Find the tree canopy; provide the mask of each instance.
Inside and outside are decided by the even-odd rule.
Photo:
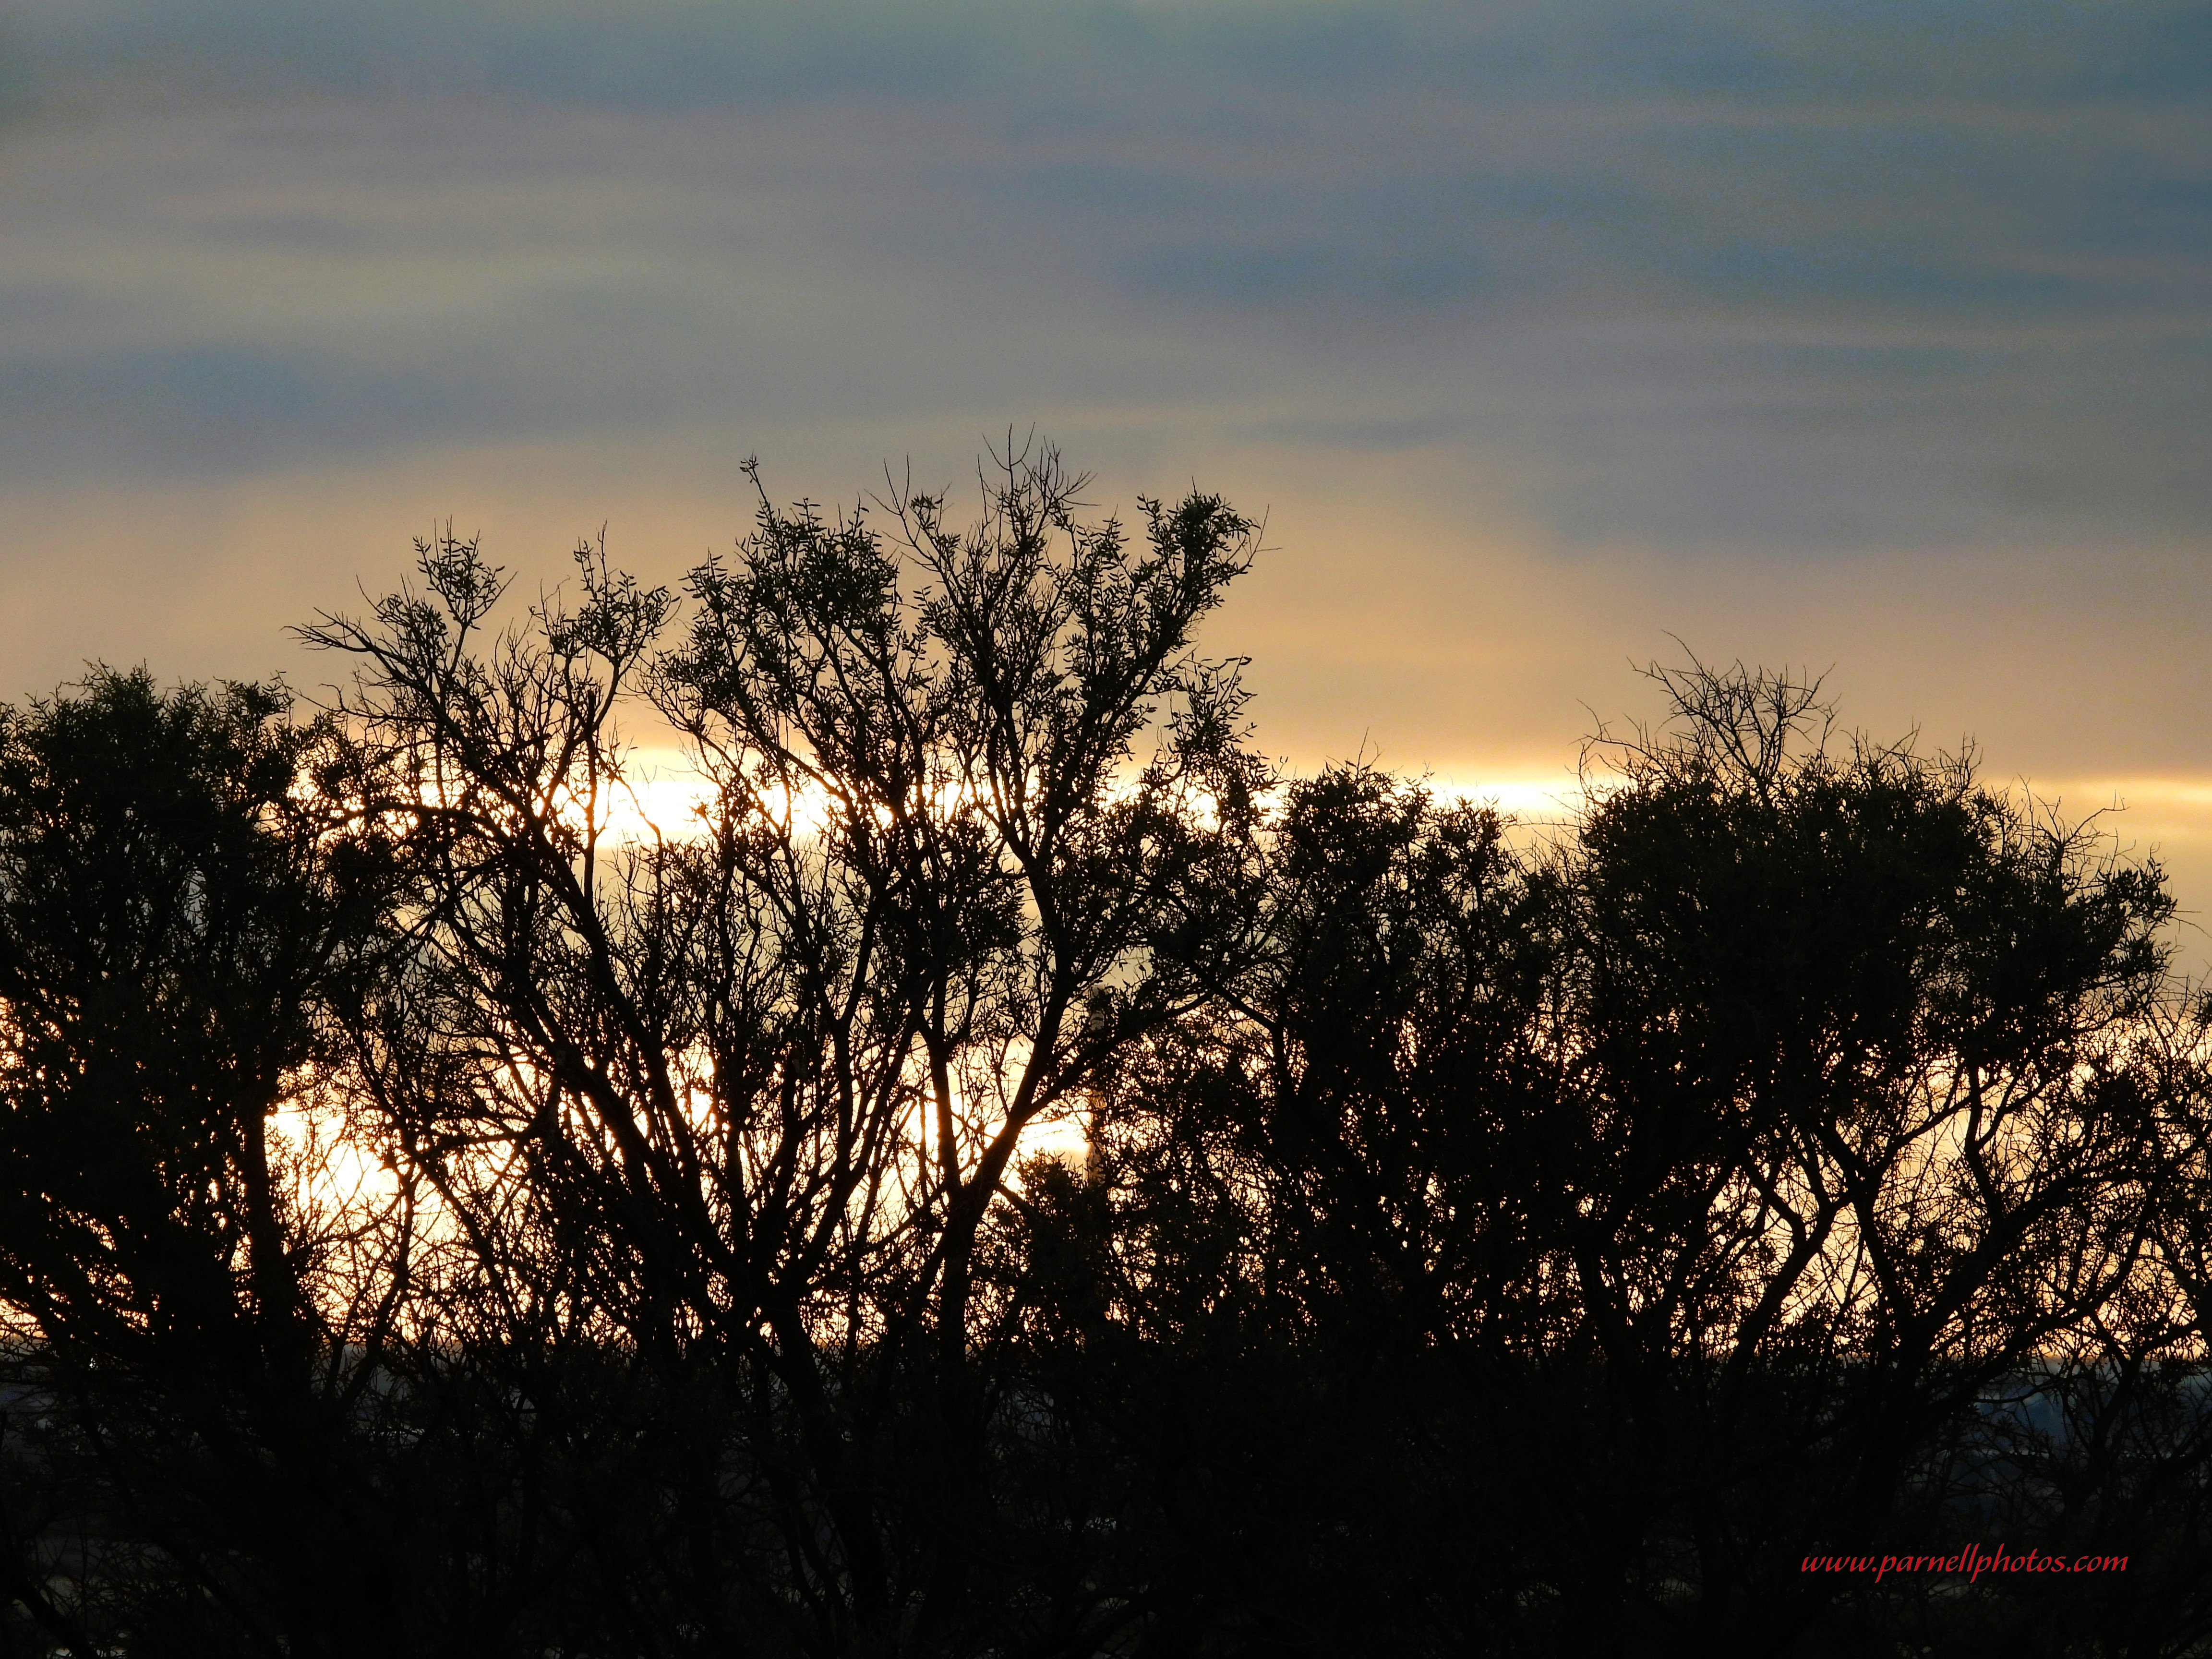
[[[579,549],[572,585],[526,605],[474,541],[422,542],[411,586],[300,631],[351,675],[325,707],[299,713],[282,684],[173,687],[112,671],[0,714],[0,1302],[11,1319],[0,1428],[0,1633],[12,1652],[840,1656],[2010,1652],[2179,1655],[2209,1640],[2206,1008],[2174,968],[2163,874],[1952,756],[1842,729],[1816,684],[1742,666],[1654,669],[1668,717],[1589,750],[1584,799],[1561,823],[1531,826],[1359,763],[1283,776],[1255,749],[1239,658],[1202,651],[1199,629],[1255,556],[1255,521],[1203,491],[1099,518],[1053,450],[999,457],[973,524],[910,489],[842,514],[762,497],[752,532],[671,591]],[[1831,1570],[1834,1562],[1998,1544],[2106,1571],[1992,1577]],[[638,744],[682,744],[699,786],[686,817],[649,823]]]

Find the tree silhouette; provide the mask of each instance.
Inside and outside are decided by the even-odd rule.
[[[1358,764],[1281,779],[1250,750],[1238,659],[1202,655],[1196,634],[1253,554],[1254,523],[1207,494],[1100,519],[1053,451],[998,456],[973,526],[908,486],[842,514],[762,498],[751,534],[667,591],[579,550],[574,591],[523,605],[472,541],[420,544],[416,585],[302,631],[356,672],[322,716],[295,723],[281,687],[177,688],[112,672],[0,716],[0,1301],[9,1318],[0,1432],[0,1645],[44,1652],[1136,1656],[1644,1652],[2188,1654],[2212,1640],[2207,1007],[2173,969],[2162,873],[1950,756],[1843,731],[1813,684],[1742,667],[1653,670],[1668,718],[1590,746],[1579,806],[1539,827]],[[1830,1569],[1971,1544],[2127,1559],[2104,1574],[2031,1577]],[[638,744],[676,743],[696,767],[696,808],[652,824]]]
[[[402,1140],[476,1243],[478,1271],[554,1331],[617,1340],[750,1411],[759,1527],[725,1528],[714,1493],[692,1494],[715,1552],[778,1548],[791,1565],[781,1583],[820,1645],[883,1646],[903,1624],[960,1641],[993,1564],[989,1388],[969,1363],[994,1316],[975,1301],[975,1243],[1030,1124],[1078,1102],[1122,1048],[1176,1016],[1193,987],[1150,939],[1182,920],[1184,875],[1250,820],[1257,769],[1238,748],[1234,670],[1194,655],[1191,630],[1245,562],[1253,526],[1212,497],[1144,505],[1143,539],[1076,518],[1080,485],[1050,451],[1006,457],[975,530],[952,531],[932,496],[892,502],[889,544],[866,518],[763,507],[737,558],[693,573],[691,625],[675,648],[653,651],[673,602],[580,555],[584,600],[572,613],[547,603],[479,657],[472,641],[504,586],[471,545],[447,540],[421,551],[425,590],[382,601],[372,623],[329,618],[307,636],[364,665],[347,711],[379,757],[382,787],[368,812],[410,823],[420,957],[406,984],[406,1030],[380,1067]],[[606,804],[627,782],[616,709],[638,691],[692,742],[714,792],[696,834],[618,849],[607,840]],[[920,1504],[894,1546],[886,1508]],[[710,1601],[687,1615],[726,1626],[735,1613]]]
[[[160,693],[145,673],[95,670],[76,693],[0,714],[0,1288],[35,1346],[15,1354],[17,1382],[70,1431],[54,1449],[95,1465],[177,1571],[222,1595],[240,1581],[283,1586],[261,1633],[301,1653],[346,1647],[310,1593],[354,1604],[352,1522],[326,1495],[339,1377],[318,1371],[360,1310],[326,1295],[348,1218],[301,1208],[314,1146],[279,1140],[271,1121],[327,1047],[321,1020],[357,953],[375,903],[374,851],[360,837],[342,838],[299,787],[331,755],[331,732],[287,724],[282,689],[244,684]],[[94,1639],[40,1589],[19,1556],[15,1594],[77,1651]]]

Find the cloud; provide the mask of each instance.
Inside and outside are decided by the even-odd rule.
[[[1083,270],[1133,301],[1388,319],[1452,308],[1470,318],[1597,305],[1931,326],[2134,317],[2148,307],[2200,312],[2210,185],[2197,133],[2203,91],[2175,66],[2212,62],[2212,31],[2199,9],[2152,7],[1604,4],[1112,3],[453,5],[32,0],[17,21],[33,100],[55,110],[271,106],[305,97],[392,108],[473,100],[524,121],[574,111],[670,122],[843,108],[850,125],[817,159],[817,191],[846,190],[857,152],[869,150],[908,198],[889,217],[995,253],[1050,245],[1115,251]],[[888,150],[882,131],[902,118],[914,149]],[[304,227],[264,220],[272,241]]]
[[[406,534],[452,511],[533,571],[607,517],[623,554],[668,578],[744,522],[732,463],[757,448],[778,490],[850,497],[886,455],[954,484],[982,434],[1035,421],[1104,473],[1103,501],[1200,478],[1275,513],[1273,552],[1223,625],[1248,626],[1267,729],[1304,761],[1377,742],[1389,763],[1547,770],[1671,629],[1709,653],[1834,660],[1877,727],[1923,719],[2023,746],[2017,764],[2188,775],[2212,763],[2198,726],[2212,429],[2212,9],[2203,5],[1629,0],[934,0],[532,4],[502,0],[15,0],[0,56],[0,483],[3,664],[39,686],[95,652],[195,672],[263,672],[280,627],[404,555]]]

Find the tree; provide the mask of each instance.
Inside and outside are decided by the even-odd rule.
[[[904,1623],[955,1646],[984,1609],[983,1581],[1019,1596],[990,1495],[990,1396],[969,1364],[994,1311],[975,1303],[975,1244],[1032,1124],[1078,1106],[1133,1040],[1175,1019],[1195,986],[1158,938],[1188,925],[1188,878],[1249,828],[1261,770],[1242,750],[1236,665],[1197,656],[1193,630],[1249,560],[1255,527],[1214,496],[1142,504],[1142,537],[1077,517],[1082,482],[1046,449],[1004,456],[973,531],[950,528],[940,498],[916,493],[839,518],[762,503],[754,535],[690,576],[691,620],[674,649],[658,645],[675,602],[580,552],[580,605],[544,601],[480,656],[475,642],[505,586],[471,543],[422,547],[423,590],[381,601],[371,623],[328,617],[306,636],[362,663],[343,714],[380,758],[382,786],[362,811],[410,826],[420,955],[406,990],[407,1042],[370,1060],[405,1146],[465,1227],[507,1304],[691,1365],[748,1412],[756,1531],[702,1487],[692,1506],[728,1560],[750,1555],[824,1648],[883,1646]],[[628,782],[618,709],[640,693],[689,741],[714,793],[694,830],[622,848],[608,839],[608,803]]]
[[[48,1465],[87,1456],[124,1499],[127,1519],[104,1571],[124,1571],[134,1539],[152,1538],[172,1571],[220,1595],[237,1587],[234,1551],[251,1562],[244,1578],[276,1583],[276,1626],[295,1653],[345,1649],[336,1611],[360,1624],[359,1585],[345,1557],[348,1527],[325,1503],[340,1353],[374,1312],[344,1297],[332,1254],[362,1243],[360,1213],[302,1209],[299,1190],[315,1173],[316,1142],[278,1136],[273,1115],[300,1100],[328,1042],[322,1019],[361,954],[377,903],[374,849],[319,814],[297,787],[305,772],[334,759],[328,728],[290,725],[281,686],[157,689],[147,674],[96,669],[74,694],[0,713],[0,1294],[36,1346],[14,1351],[18,1382],[48,1401]],[[56,1635],[82,1651],[92,1638],[33,1582],[20,1576],[14,1589]]]
[[[68,695],[0,713],[0,1644],[147,1654],[1285,1655],[1891,1650],[2179,1654],[2212,1637],[2209,1008],[2172,970],[2161,874],[1951,757],[1839,732],[1814,685],[1743,669],[1656,672],[1671,718],[1593,749],[1581,809],[1540,831],[1358,764],[1279,781],[1248,751],[1237,661],[1200,655],[1195,632],[1250,557],[1255,527],[1210,495],[1095,520],[1054,453],[1002,456],[972,528],[910,487],[842,514],[762,501],[751,534],[671,592],[578,550],[576,588],[509,611],[505,574],[450,532],[419,547],[416,585],[303,631],[356,672],[320,719],[296,725],[281,687],[177,688],[100,670]],[[1807,1560],[1974,1540],[2129,1557],[2126,1574],[2025,1583],[1807,1572]],[[680,823],[647,823],[635,741],[686,744],[697,803]]]
[[[1255,902],[1262,948],[1218,983],[1226,1018],[1184,1024],[1126,1069],[1103,1166],[1115,1252],[1170,1272],[1103,1273],[1133,1327],[1158,1306],[1218,1307],[1243,1328],[1249,1358],[1179,1476],[1183,1528],[1157,1565],[1187,1607],[1235,1607],[1285,1642],[1425,1644],[1772,1646],[1824,1617],[1893,1631],[1916,1586],[1883,1591],[1799,1571],[1805,1556],[1892,1539],[1979,1534],[2003,1503],[2054,1541],[2154,1479],[2169,1483],[2174,1572],[2200,1560],[2205,1429],[2192,1310],[2160,1241],[2192,1212],[2173,1147],[2201,1148],[2203,1015],[2168,971],[2160,874],[1975,778],[1971,760],[1837,736],[1813,687],[1786,677],[1692,668],[1660,675],[1674,718],[1605,751],[1611,774],[1555,839],[1515,845],[1496,817],[1352,768],[1289,788]],[[2079,1423],[2133,1425],[2109,1454],[2020,1426],[2061,1407]],[[1254,1442],[1306,1448],[1296,1484],[1252,1477]],[[1985,1609],[1918,1603],[1938,1632]],[[1232,1245],[1178,1256],[1167,1243],[1209,1237]],[[2062,1512],[2033,1494],[2049,1480],[2072,1493]]]
[[[1968,1430],[1986,1393],[2015,1382],[2056,1340],[2111,1318],[2134,1279],[2158,1203],[2159,1108],[2180,1101],[2160,1017],[2173,998],[2160,930],[2172,911],[2156,867],[2118,861],[2089,835],[1979,786],[1970,761],[1825,735],[1814,688],[1784,678],[1692,670],[1660,677],[1676,708],[1674,730],[1622,747],[1619,787],[1593,804],[1556,872],[1571,968],[1561,1271],[1572,1273],[1611,1422],[1622,1508],[1680,1532],[1695,1554],[1705,1628],[1783,1632],[1812,1613],[1832,1587],[1792,1571],[1804,1553],[1942,1516],[1945,1494],[1917,1477],[1931,1449]]]

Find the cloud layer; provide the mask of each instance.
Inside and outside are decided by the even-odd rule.
[[[2155,532],[2202,526],[2211,209],[2212,15],[2201,9],[2087,7],[1169,4],[529,7],[42,3],[19,9],[10,170],[19,249],[0,274],[8,465],[20,470],[259,467],[308,454],[648,421],[745,420],[760,396],[808,410],[1137,399],[1237,404],[1250,419],[1324,429],[1337,410],[1347,441],[1456,441],[1524,452],[1534,507],[1569,538],[1806,545],[1905,541],[2032,520]]]
[[[0,695],[51,684],[85,656],[151,657],[167,672],[253,672],[283,658],[279,625],[394,572],[409,530],[448,511],[489,531],[510,561],[551,574],[572,535],[611,519],[616,545],[668,575],[743,522],[731,462],[757,449],[791,489],[850,495],[884,456],[954,478],[984,432],[1036,421],[1101,473],[1105,499],[1203,478],[1272,510],[1276,549],[1227,618],[1258,656],[1264,730],[1301,761],[1371,743],[1407,765],[1558,767],[1586,712],[1634,696],[1621,664],[1674,648],[1837,664],[1848,706],[1874,723],[1982,732],[2004,768],[2078,778],[2212,776],[2197,623],[2212,597],[2212,7],[2019,3],[1328,3],[1296,0],[581,4],[15,0],[0,33]]]

